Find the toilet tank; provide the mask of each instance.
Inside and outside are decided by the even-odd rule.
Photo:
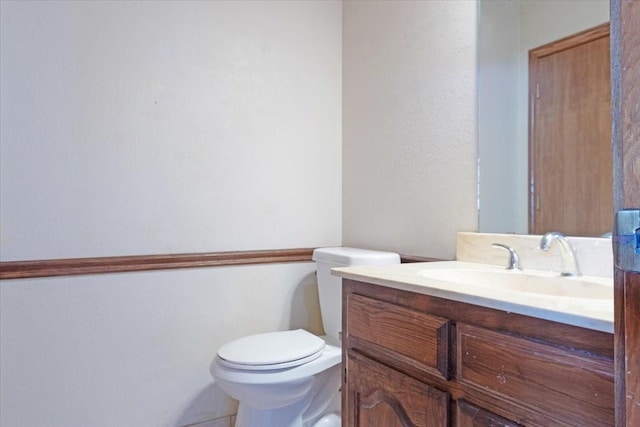
[[[400,263],[400,256],[396,253],[344,247],[315,248],[312,259],[317,263],[317,274],[319,298],[322,319],[325,332],[329,337],[339,340],[339,333],[342,327],[342,278],[331,275],[332,268],[362,265],[387,265]]]

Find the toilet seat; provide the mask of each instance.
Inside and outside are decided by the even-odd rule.
[[[309,378],[334,366],[340,364],[342,357],[342,351],[340,346],[328,341],[323,337],[326,343],[318,358],[307,363],[285,369],[271,369],[259,370],[239,369],[230,367],[223,365],[221,358],[216,355],[210,367],[213,376],[217,382],[231,383],[242,386],[247,385],[272,384],[270,385],[288,383],[293,381],[297,383],[305,378]]]
[[[320,357],[325,346],[325,341],[319,337],[299,328],[295,330],[267,333],[247,336],[223,345],[218,351],[217,359],[220,364],[231,368],[252,371],[282,369],[296,367],[310,362]]]

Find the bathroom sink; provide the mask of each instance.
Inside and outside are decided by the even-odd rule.
[[[493,289],[501,291],[543,295],[555,297],[566,297],[592,299],[613,299],[613,287],[611,279],[595,277],[565,277],[559,276],[555,273],[549,273],[540,271],[498,270],[451,269],[427,269],[416,272],[424,278],[435,280]]]

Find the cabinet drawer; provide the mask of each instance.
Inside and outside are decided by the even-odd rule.
[[[473,386],[495,395],[518,403],[557,419],[565,425],[584,427],[593,426],[614,426],[614,397],[613,364],[611,360],[592,357],[560,349],[547,345],[459,323],[457,327],[458,357],[458,379],[461,383]]]
[[[449,320],[386,302],[351,293],[347,298],[348,337],[356,337],[391,351],[402,358],[407,358],[418,363],[431,372],[448,380],[449,364]]]

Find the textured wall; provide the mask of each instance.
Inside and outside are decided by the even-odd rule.
[[[517,121],[523,119],[515,106],[528,101],[517,99],[522,93],[520,86],[523,80],[519,76],[520,58],[520,3],[516,1],[485,1],[481,3],[479,20],[478,43],[478,136],[480,196],[479,205],[479,230],[484,232],[527,233],[528,226],[527,215],[526,170],[524,171],[525,181],[519,179],[523,174],[517,169],[524,165],[515,159],[524,154],[525,158],[524,167],[528,167],[526,160],[527,154],[519,152],[519,146],[516,142],[522,125]]]
[[[249,334],[297,328],[321,332],[314,263],[182,270],[0,281],[0,394],[0,426],[5,427],[44,426],[51,427],[177,427],[235,414],[235,405],[215,384],[209,372],[210,364],[218,347],[230,340]]]
[[[461,1],[393,1],[371,2],[348,1],[344,3],[343,62],[343,244],[393,250],[403,253],[444,258],[454,258],[456,232],[477,230],[476,183],[476,3]]]
[[[199,2],[2,2],[1,64],[0,245],[3,260],[305,247],[340,243],[341,129],[341,6],[339,2]]]
[[[146,2],[1,2],[0,260],[323,246],[341,244],[341,4],[337,2]],[[233,414],[236,407],[214,384],[208,369],[217,348],[226,341],[248,334],[299,327],[320,331],[314,263],[306,263],[1,281],[0,286],[0,426],[5,427],[39,426],[58,427],[177,427]]]

